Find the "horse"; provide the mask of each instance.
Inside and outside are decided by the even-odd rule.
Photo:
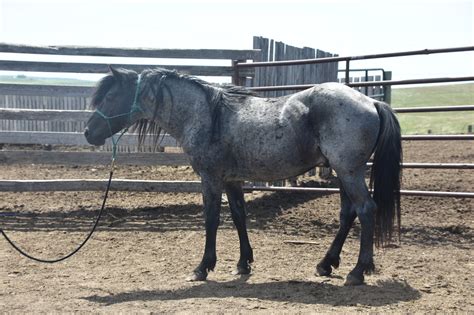
[[[346,278],[345,285],[364,284],[364,275],[374,271],[373,248],[391,242],[396,220],[400,234],[400,185],[402,153],[399,122],[388,104],[370,98],[342,84],[336,83],[324,83],[290,95],[274,98],[259,97],[247,89],[229,84],[212,84],[193,76],[161,68],[144,70],[139,74],[132,70],[111,68],[109,73],[97,85],[91,101],[93,112],[83,133],[91,145],[103,145],[106,139],[125,128],[132,127],[138,132],[141,144],[147,134],[157,140],[164,131],[176,139],[189,158],[193,169],[201,178],[205,225],[205,243],[203,258],[188,280],[205,282],[209,272],[214,270],[216,263],[216,235],[220,220],[221,200],[224,190],[227,195],[233,221],[237,229],[240,245],[240,253],[236,273],[242,275],[249,274],[254,258],[247,231],[245,203],[242,185],[244,181],[272,181],[297,176],[317,166],[329,166],[336,172],[340,189],[340,225],[332,244],[316,267],[316,275],[329,276],[339,266],[342,247],[356,217],[361,223],[360,250],[357,262]],[[366,164],[373,154],[370,182],[371,192],[365,182]]]

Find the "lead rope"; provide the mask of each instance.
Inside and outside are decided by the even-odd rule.
[[[126,127],[116,139],[112,136],[112,157],[110,165],[110,170],[109,177],[103,200],[102,205],[94,224],[90,232],[80,245],[74,250],[68,254],[60,258],[54,259],[43,259],[35,257],[27,253],[15,244],[7,235],[3,229],[0,229],[1,234],[14,249],[22,255],[32,260],[43,263],[56,263],[67,259],[77,253],[89,240],[95,231],[103,214],[110,189],[113,175],[115,168],[115,160],[117,153],[117,147],[119,142],[122,137],[128,130]],[[114,118],[128,115],[130,120],[133,113],[142,110],[138,104],[138,92],[141,78],[140,74],[138,77],[134,100],[132,107],[129,113],[113,116],[107,116],[97,109],[96,112],[107,122],[110,132],[112,133],[112,129],[109,121]]]
[[[27,253],[17,246],[6,234],[3,229],[0,230],[2,234],[9,244],[17,251],[22,255],[28,258],[38,262],[45,263],[56,263],[65,260],[70,257],[77,253],[88,241],[92,235],[95,231],[101,218],[103,213],[110,188],[113,174],[114,160],[112,160],[110,173],[108,182],[103,201],[102,206],[100,210],[94,225],[89,233],[82,243],[74,250],[70,253],[60,258],[54,259],[43,259],[32,256]]]

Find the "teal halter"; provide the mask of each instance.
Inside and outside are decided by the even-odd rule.
[[[112,152],[112,160],[114,161],[116,156],[117,150],[117,146],[122,136],[128,131],[128,127],[124,129],[116,139],[112,133],[112,128],[110,122],[110,120],[124,116],[128,116],[129,122],[131,122],[131,118],[133,113],[139,112],[143,112],[143,109],[139,106],[138,101],[138,97],[141,80],[141,74],[139,74],[137,79],[137,83],[135,92],[134,99],[132,106],[129,112],[112,116],[108,116],[106,115],[98,109],[95,112],[106,121],[110,132],[113,145]]]

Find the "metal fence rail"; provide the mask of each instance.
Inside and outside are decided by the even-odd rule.
[[[420,79],[398,80],[374,81],[345,83],[347,86],[354,87],[376,86],[401,85],[424,84],[441,83],[474,81],[474,76],[468,76],[466,77],[450,77],[438,78]],[[304,90],[312,87],[316,84],[302,84],[300,85],[291,85],[271,86],[249,87],[249,89],[258,92],[268,91],[295,90]]]
[[[414,113],[435,112],[440,112],[461,111],[470,111],[474,110],[474,105],[458,105],[456,106],[441,106],[419,107],[413,107],[397,108],[393,108],[393,110],[397,113]]]
[[[474,51],[474,46],[465,46],[461,47],[448,48],[434,49],[428,49],[409,51],[389,53],[374,54],[353,56],[344,56],[310,59],[290,60],[270,62],[237,63],[237,68],[254,67],[280,66],[291,65],[301,65],[317,63],[337,62],[344,61],[351,61],[371,59],[378,59],[383,58],[398,57],[420,55],[424,55],[444,53],[459,52]]]
[[[267,62],[241,63],[234,64],[237,73],[241,68],[258,67],[279,66],[292,65],[301,65],[345,61],[345,83],[349,84],[350,61],[385,58],[423,55],[458,52],[474,51],[474,46],[466,46],[464,47],[445,48],[437,49],[428,49],[409,51],[389,53],[373,54],[368,55],[350,56],[332,57],[313,59],[304,59],[287,61]]]

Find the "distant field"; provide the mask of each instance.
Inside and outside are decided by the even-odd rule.
[[[392,89],[392,107],[398,107],[440,106],[457,105],[474,105],[474,83],[467,84],[458,84],[408,88]],[[453,112],[431,113],[412,114],[407,113],[398,115],[402,129],[403,134],[427,134],[429,129],[434,134],[450,134],[467,133],[468,125],[474,125],[474,111],[466,111],[464,112]]]
[[[32,77],[21,75],[17,76],[7,75],[0,75],[0,83],[25,84],[53,85],[60,85],[83,86],[92,86],[96,83],[93,81],[85,80],[70,78],[57,78],[51,77],[52,78],[41,77]]]

